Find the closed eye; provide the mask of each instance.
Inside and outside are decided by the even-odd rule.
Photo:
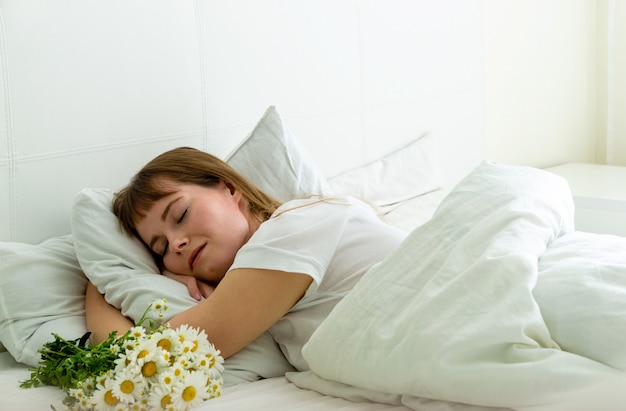
[[[183,220],[185,217],[187,213],[188,209],[185,209],[185,210],[182,214],[180,218],[178,219],[177,223],[180,224]]]

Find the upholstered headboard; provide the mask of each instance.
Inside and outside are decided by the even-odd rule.
[[[425,0],[131,0],[0,0],[0,241],[34,242],[70,231],[70,210],[75,194],[84,187],[120,188],[142,164],[161,151],[186,144],[224,157],[248,134],[269,104],[278,106],[291,130],[327,177],[377,158],[428,132],[435,138],[446,183],[453,184],[475,166],[483,155],[482,13],[480,2]]]

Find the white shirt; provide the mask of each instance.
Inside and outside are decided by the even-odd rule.
[[[351,197],[340,197],[321,200],[317,196],[310,199],[290,201],[281,206],[268,221],[264,222],[238,253],[231,268],[255,268],[307,274],[311,276],[313,281],[300,301],[269,330],[291,364],[300,371],[309,369],[301,354],[301,349],[321,322],[325,319],[332,309],[353,287],[370,267],[380,261],[406,237],[407,233],[382,221],[371,206]]]

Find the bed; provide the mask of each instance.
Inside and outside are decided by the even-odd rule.
[[[534,169],[484,162],[482,7],[479,1],[262,0],[184,0],[90,1],[0,0],[0,188],[3,194],[0,203],[0,404],[2,409],[38,410],[60,405],[64,393],[54,387],[18,388],[37,361],[37,349],[56,332],[73,339],[85,333],[83,295],[87,275],[126,315],[135,318],[151,300],[165,292],[174,312],[193,303],[183,287],[160,275],[141,245],[120,234],[108,206],[112,193],[153,156],[173,147],[192,146],[218,155],[281,200],[308,194],[349,194],[367,200],[380,210],[383,218],[407,231],[407,244],[436,244],[445,231],[459,239],[465,234],[442,222],[462,218],[450,211],[477,213],[469,219],[477,227],[501,226],[512,218],[488,207],[507,208],[519,196],[536,199],[545,193],[550,200],[524,203],[521,221],[540,219],[541,235],[530,235],[527,254],[539,259],[551,241],[569,234],[544,259],[543,271],[551,271],[550,257],[567,255],[578,268],[576,256],[590,249],[614,266],[626,265],[615,250],[625,245],[623,238],[578,234],[568,220],[573,215],[567,184]],[[475,359],[498,363],[479,349],[482,336],[519,338],[486,322],[465,330],[463,317],[449,311],[448,329],[409,313],[398,328],[431,329],[434,335],[453,335],[452,326],[465,338],[449,338],[452,356],[443,358],[450,367],[447,376],[425,367],[408,379],[403,364],[428,364],[428,349],[408,362],[405,351],[421,341],[406,339],[401,351],[390,327],[386,333],[374,322],[395,323],[382,315],[358,316],[363,289],[357,289],[305,348],[312,372],[295,372],[267,333],[227,363],[223,397],[202,403],[197,409],[242,410],[407,410],[442,411],[620,409],[622,373],[604,363],[623,362],[616,347],[602,346],[603,358],[571,360],[546,333],[544,317],[532,304],[541,294],[531,295],[539,273],[518,260],[523,293],[510,296],[532,307],[518,310],[523,327],[542,337],[554,360],[534,371],[530,365],[510,374],[488,367],[476,368]],[[391,293],[381,293],[375,314],[384,313],[412,287],[390,278]],[[457,287],[431,293],[460,301],[475,280],[476,271],[467,270]],[[472,241],[464,244],[455,266],[474,267],[478,264],[462,258],[483,254]],[[348,353],[333,329],[354,329],[350,346],[360,348]],[[512,244],[497,232],[481,232],[482,244]],[[404,264],[427,273],[438,261],[424,258]],[[473,194],[493,191],[506,194],[475,205],[470,199]],[[508,285],[494,280],[491,296],[508,296]],[[616,330],[603,323],[585,334],[599,336]],[[618,291],[604,313],[620,313],[611,304],[626,301]],[[439,300],[424,298],[422,308],[431,313]],[[358,365],[377,360],[376,376]],[[556,324],[573,324],[559,318],[557,308],[550,319]],[[568,282],[559,276],[550,285],[557,288]],[[498,312],[482,305],[473,312]],[[483,220],[494,215],[503,217],[498,223]],[[437,250],[424,248],[422,256],[435,255]],[[505,318],[512,307],[500,305]],[[542,295],[549,307],[552,293]],[[543,376],[529,385],[530,375]],[[594,338],[580,343],[594,346]]]

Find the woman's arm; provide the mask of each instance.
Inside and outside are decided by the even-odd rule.
[[[209,298],[177,315],[168,322],[173,329],[183,324],[204,329],[210,341],[221,351],[221,355],[226,358],[238,352],[268,329],[290,310],[303,296],[313,279],[309,275],[270,270],[248,269],[236,269],[226,274]]]
[[[103,296],[94,285],[88,282],[86,293],[85,305],[87,329],[92,332],[90,339],[92,343],[98,343],[104,341],[112,331],[117,331],[119,336],[123,335],[126,331],[133,327],[134,323],[128,318],[123,316],[119,310],[107,303]]]

